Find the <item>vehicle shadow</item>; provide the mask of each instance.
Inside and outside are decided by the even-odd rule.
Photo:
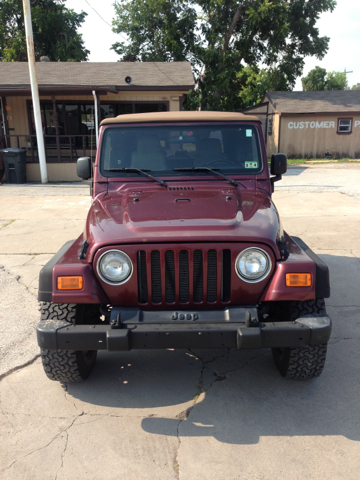
[[[104,352],[99,355],[99,364],[88,381],[83,384],[68,384],[68,394],[86,403],[91,413],[93,406],[111,407],[113,413],[125,415],[127,410],[133,415],[136,409],[136,416],[145,416],[140,423],[144,431],[156,435],[177,436],[180,426],[182,436],[212,436],[221,442],[235,444],[255,444],[264,436],[332,436],[341,435],[355,441],[360,441],[360,424],[358,412],[358,400],[360,396],[359,368],[354,358],[359,356],[356,340],[341,341],[335,340],[329,346],[327,362],[322,377],[304,382],[283,379],[276,370],[269,350],[247,352],[234,350],[205,364],[184,350],[173,351],[137,352],[110,355]],[[217,352],[205,350],[195,352],[205,357],[215,356]],[[176,414],[171,414],[163,407],[178,406]],[[205,392],[196,403],[196,397],[202,388]]]
[[[287,170],[287,172],[282,176],[297,176],[301,175],[304,171],[308,169],[308,167],[301,165],[288,165]]]
[[[354,441],[360,441],[360,425],[358,413],[359,383],[358,367],[344,370],[344,366],[349,363],[350,355],[346,361],[345,350],[349,349],[349,345],[337,343],[329,346],[329,356],[325,370],[320,378],[305,382],[291,381],[281,378],[270,363],[270,353],[245,368],[227,375],[229,380],[214,383],[206,394],[204,399],[191,410],[187,418],[179,425],[178,419],[164,418],[143,418],[141,427],[148,433],[174,436],[179,432],[182,437],[213,437],[220,442],[232,444],[256,444],[264,436],[283,436],[290,437],[313,436],[343,436]]]
[[[272,359],[271,351],[267,349],[255,351],[221,350],[182,350],[134,351],[118,353],[99,352],[97,365],[87,382],[76,384],[67,384],[68,394],[76,401],[85,402],[87,411],[105,414],[110,409],[112,414],[142,417],[141,424],[143,430],[154,435],[201,437],[213,437],[220,442],[232,444],[255,444],[263,436],[343,436],[354,441],[360,441],[359,399],[360,395],[359,343],[360,333],[360,304],[358,300],[358,288],[360,277],[359,260],[353,257],[321,255],[330,268],[332,284],[332,297],[326,301],[328,313],[334,323],[324,372],[319,378],[307,381],[284,380],[278,373]]]

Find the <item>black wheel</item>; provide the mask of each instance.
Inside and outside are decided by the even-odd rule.
[[[95,363],[97,354],[97,350],[81,351],[53,350],[41,349],[41,357],[44,370],[48,378],[55,381],[66,382],[76,382],[84,380],[88,378]],[[64,320],[70,323],[76,323],[80,316],[80,311],[84,310],[75,304],[55,304],[44,302],[40,306],[41,314],[41,321],[45,321],[51,319]]]
[[[281,375],[286,378],[299,379],[305,380],[318,377],[322,372],[325,364],[327,348],[327,344],[313,346],[306,346],[302,348],[273,348],[272,350],[275,363]],[[287,316],[289,321],[293,321],[302,316],[317,313],[326,313],[324,299],[317,299],[315,300],[301,302],[295,301],[288,304]]]

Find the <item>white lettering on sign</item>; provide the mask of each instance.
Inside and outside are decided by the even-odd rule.
[[[355,121],[355,127],[360,126],[360,121]]]
[[[291,129],[307,129],[309,128],[314,129],[314,128],[318,129],[322,129],[335,128],[335,122],[333,121],[324,121],[320,122],[316,121],[308,122],[310,121],[303,121],[301,122],[289,122],[288,124],[288,128]],[[356,121],[355,123],[355,127],[360,125],[360,121]]]

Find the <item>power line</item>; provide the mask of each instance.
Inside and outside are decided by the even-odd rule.
[[[112,28],[114,27],[106,21],[90,4],[88,1],[89,0],[85,0],[85,1],[94,12],[101,18],[104,22],[105,23]],[[126,42],[127,40],[123,35],[119,33],[120,37],[121,36]]]

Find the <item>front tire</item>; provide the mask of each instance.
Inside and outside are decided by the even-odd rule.
[[[91,372],[96,360],[97,354],[97,350],[81,351],[53,350],[45,349],[41,349],[41,354],[42,362],[45,373],[50,380],[65,382],[78,382],[87,379]],[[79,316],[79,307],[75,304],[55,304],[44,302],[40,306],[41,314],[41,322],[52,319],[57,320],[64,320],[70,323],[75,323]]]
[[[327,348],[327,344],[312,346],[308,345],[302,348],[272,348],[274,361],[281,375],[286,378],[307,380],[318,377],[322,372],[325,364]],[[325,307],[325,303],[323,299],[300,302],[298,301],[290,302],[288,306],[288,317],[291,322],[302,316],[312,314],[326,313]]]
[[[54,350],[41,349],[41,356],[44,370],[48,378],[51,380],[63,382],[78,382],[87,379],[96,361],[97,351],[76,351]]]

